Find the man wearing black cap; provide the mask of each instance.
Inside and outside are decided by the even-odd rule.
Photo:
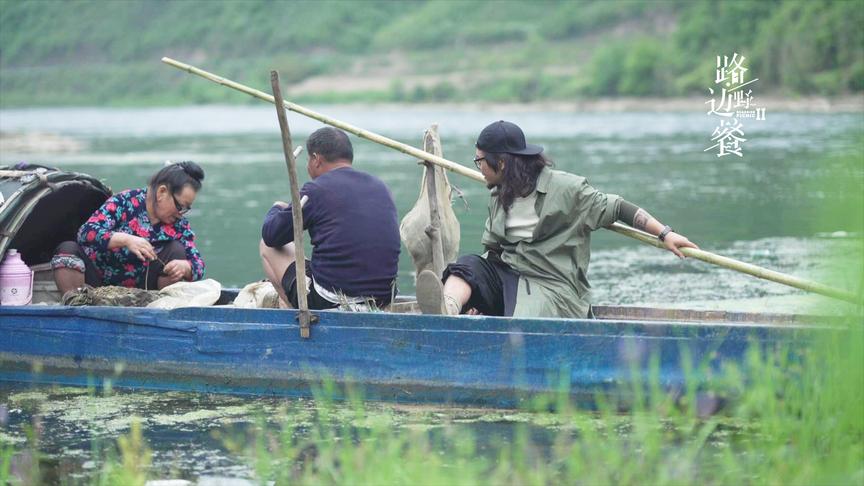
[[[420,272],[417,281],[418,302],[423,313],[456,315],[465,312],[489,315],[527,317],[590,317],[590,286],[587,279],[587,269],[590,257],[590,233],[619,221],[658,237],[668,250],[683,258],[680,248],[697,246],[658,221],[644,210],[616,195],[603,193],[590,186],[585,178],[550,168],[551,162],[542,155],[543,147],[526,143],[524,133],[517,125],[503,120],[488,125],[478,137],[474,162],[483,175],[491,192],[489,211],[482,240],[487,252],[483,255],[464,255],[444,270],[444,286],[432,271]]]

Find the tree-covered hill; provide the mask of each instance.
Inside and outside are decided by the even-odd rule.
[[[242,96],[176,72],[158,61],[163,56],[173,57],[258,87],[266,87],[269,69],[279,69],[289,95],[298,100],[337,101],[524,101],[574,99],[596,96],[673,96],[704,94],[712,81],[715,56],[737,52],[747,56],[751,72],[760,78],[759,89],[785,95],[839,95],[864,91],[864,2],[855,0],[625,1],[592,0],[508,1],[368,0],[346,1],[185,0],[91,1],[0,0],[0,106],[92,104],[164,104],[247,101]]]

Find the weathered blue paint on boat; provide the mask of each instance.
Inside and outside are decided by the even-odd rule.
[[[527,394],[559,389],[562,382],[578,400],[599,389],[629,383],[632,364],[644,370],[652,353],[659,355],[661,383],[668,388],[684,387],[682,359],[689,355],[694,363],[706,362],[714,370],[729,362],[742,363],[749,342],[770,346],[781,343],[797,346],[807,341],[814,331],[806,327],[736,323],[713,324],[660,322],[476,317],[448,317],[379,313],[318,312],[319,322],[313,326],[311,339],[301,340],[295,311],[216,307],[167,310],[106,307],[25,306],[0,308],[0,380],[31,381],[86,385],[110,378],[115,386],[279,395],[309,395],[310,386],[329,376],[338,382],[358,384],[368,398],[404,401],[443,401],[513,407]]]

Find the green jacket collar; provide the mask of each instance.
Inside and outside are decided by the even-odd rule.
[[[548,167],[544,167],[539,176],[537,182],[536,187],[536,191],[545,194],[548,192],[548,188],[552,178],[552,170]]]

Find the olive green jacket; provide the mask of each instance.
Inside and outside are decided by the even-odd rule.
[[[531,237],[520,241],[516,238],[507,239],[505,231],[506,214],[495,192],[492,196],[482,242],[489,250],[500,251],[502,260],[520,273],[514,317],[587,317],[590,306],[590,286],[587,275],[590,253],[590,236],[592,231],[610,225],[618,219],[621,196],[599,192],[588,184],[586,178],[560,171],[545,168],[538,177],[535,210],[540,218]]]

